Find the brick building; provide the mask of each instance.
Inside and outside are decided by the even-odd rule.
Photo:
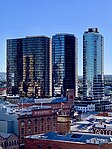
[[[65,135],[61,135],[58,133],[52,132],[50,132],[46,134],[30,136],[26,137],[25,142],[25,149],[81,149],[105,149],[112,148],[111,137],[112,136],[98,135],[91,134],[77,133],[71,134],[69,133]],[[29,147],[30,145],[30,148]]]
[[[22,111],[22,113],[18,115],[18,122],[19,138],[19,142],[21,149],[24,145],[24,137],[27,136],[32,135],[45,133],[50,132],[55,132],[57,129],[57,113],[61,113],[63,110],[63,114],[66,114],[70,116],[70,110],[73,104],[74,100],[74,90],[68,90],[67,93],[67,98],[55,98],[55,99],[50,101],[50,103],[48,99],[47,98],[47,102],[44,102],[44,99],[40,100],[37,104],[30,107],[29,106],[28,104],[21,104],[21,107],[28,107],[26,108],[30,110],[28,111]],[[68,122],[68,119],[64,120],[67,122]],[[39,100],[38,98],[37,102]],[[58,120],[60,121],[59,118]],[[40,105],[41,103],[41,107]],[[58,126],[59,128],[59,125]]]
[[[26,98],[24,98],[21,100],[20,101],[18,104],[19,107],[22,108],[27,108],[34,105],[41,106],[39,105],[47,106],[51,106],[53,111],[58,112],[60,108],[61,110],[61,107],[66,114],[70,114],[70,110],[71,108],[74,104],[74,90],[72,89],[68,89],[70,90],[67,90],[66,96],[65,98],[61,97],[46,98],[38,99],[33,99],[33,100]]]
[[[63,110],[62,113],[59,114],[57,118],[57,132],[49,132],[44,134],[28,136],[25,139],[25,149],[29,149],[29,145],[30,147],[30,149],[82,149],[103,149],[112,148],[111,137],[112,136],[102,135],[95,134],[85,133],[80,133],[76,132],[74,133],[70,133],[70,120],[69,115],[63,115]]]
[[[18,141],[18,137],[15,135],[10,133],[6,133],[0,132],[0,147],[3,149],[19,149]]]
[[[110,135],[112,135],[112,114],[110,113],[104,112],[106,113],[102,112],[104,113],[99,113],[95,115],[91,115],[85,119],[87,119],[87,121],[92,122],[91,125],[92,126],[90,130],[90,132],[97,134]]]
[[[62,105],[63,110],[67,113],[69,114],[70,110],[70,108],[72,105],[73,104],[66,99],[68,98],[53,98],[51,99],[37,99],[37,101],[33,103],[27,103],[23,101],[23,103],[19,104],[19,106],[21,109],[23,105],[23,108],[27,108],[34,105],[41,106],[39,105],[46,106],[51,106],[52,108],[55,112],[59,111],[59,108],[60,110]]]
[[[32,106],[32,110],[30,111],[24,111],[20,114],[18,116],[18,121],[19,139],[20,147],[21,149],[23,145],[24,147],[24,137],[30,135],[40,134],[45,133],[51,131],[56,131],[57,129],[57,113],[53,111],[51,107],[49,106]]]
[[[67,98],[52,98],[52,100],[46,98],[44,103],[44,99],[36,99],[38,100],[36,104],[33,101],[31,104],[31,99],[29,99],[30,101],[30,103],[26,102],[20,104],[20,106],[7,103],[8,104],[3,104],[0,108],[0,120],[1,118],[0,124],[2,123],[3,125],[3,121],[8,124],[7,121],[12,121],[13,126],[10,125],[13,131],[9,133],[13,133],[17,135],[18,135],[19,142],[20,146],[24,146],[24,138],[25,136],[38,134],[45,133],[52,131],[56,131],[57,129],[57,114],[62,108],[64,115],[65,113],[69,115],[70,115],[70,110],[73,104],[74,98],[74,97],[71,90],[70,94],[68,91]],[[6,128],[4,124],[4,129],[7,129],[7,126]],[[8,126],[10,126],[9,125],[5,125]],[[2,129],[3,131],[3,126]]]

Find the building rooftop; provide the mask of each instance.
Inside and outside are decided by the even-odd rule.
[[[18,114],[23,115],[28,114],[26,115],[31,115],[34,110],[42,110],[51,109],[51,106],[45,106],[41,104],[39,105],[33,105],[27,108],[22,107],[21,109],[17,104],[12,104],[8,102],[6,103],[5,101],[5,103],[1,105],[0,110],[1,112],[7,115],[10,115],[15,116],[13,115],[17,116]]]
[[[56,103],[67,102],[67,98],[59,97],[55,97],[51,98],[47,98],[39,99],[35,99],[35,103],[41,103],[39,104],[44,103]]]
[[[32,98],[20,98],[19,103],[18,101],[19,104],[24,103],[35,103],[35,100]]]
[[[84,32],[87,33],[94,32],[95,33],[99,33],[98,30],[98,28],[89,28],[88,31]]]
[[[18,103],[19,104],[23,104],[21,103],[26,104],[31,104],[35,103],[39,104],[46,103],[56,103],[67,102],[67,98],[59,97],[54,97],[50,98],[42,98],[38,99],[28,98],[21,98]]]
[[[55,132],[49,132],[45,134],[36,135],[28,136],[25,138],[44,140],[50,140],[65,141],[63,142],[67,141],[74,142],[79,143],[77,142],[83,143],[87,143],[87,140],[90,140],[94,138],[94,139],[99,140],[97,139],[101,140],[104,139],[102,140],[106,140],[106,142],[111,142],[112,138],[112,136],[110,135],[106,136],[108,135],[91,134],[89,133],[76,133],[78,132],[74,133],[69,133],[65,135],[61,135]]]
[[[67,98],[56,98],[52,100],[51,103],[56,103],[67,102]]]
[[[34,106],[36,105],[32,106],[31,107],[32,110],[37,110],[42,109],[40,110],[45,109],[51,109],[51,106],[41,106],[43,105],[39,106]]]
[[[70,36],[74,36],[74,34],[72,33],[57,33],[54,35],[52,36],[63,36],[67,35]]]
[[[91,120],[92,119],[94,121],[105,121],[109,123],[110,122],[112,122],[112,116],[106,116],[108,117],[104,116],[102,116],[92,115],[92,114],[85,119],[87,120]]]
[[[41,36],[26,36],[26,38],[47,38],[45,37],[50,38],[44,35],[39,35]]]

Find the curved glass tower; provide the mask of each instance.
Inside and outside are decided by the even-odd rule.
[[[88,31],[84,32],[83,37],[83,98],[92,97],[94,99],[102,99],[104,96],[104,85],[103,81],[104,69],[104,41],[103,36],[99,33],[97,28],[89,28]]]

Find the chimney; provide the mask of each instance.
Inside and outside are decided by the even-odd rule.
[[[74,89],[67,89],[66,92],[66,96],[68,100],[68,102],[69,102],[73,104],[74,104]]]
[[[70,132],[70,117],[67,115],[58,115],[57,120],[57,132],[62,135],[66,135],[65,134]]]

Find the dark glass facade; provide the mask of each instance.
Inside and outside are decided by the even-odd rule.
[[[100,34],[99,33],[97,28],[91,28],[86,32],[84,33],[83,38],[83,97],[85,98],[90,97],[96,99],[102,99],[104,96],[104,85],[103,81],[104,69],[104,40],[102,35]]]
[[[32,96],[41,97],[52,96],[52,91],[51,93],[52,88],[51,75],[51,70],[50,59],[51,53],[50,42],[50,38],[43,36],[38,36],[36,37],[28,37],[20,39],[21,41],[21,50],[20,54],[22,58],[21,62],[20,72],[21,72],[20,76],[17,75],[17,79],[18,77],[23,78],[17,83],[18,91],[22,96],[34,97]],[[15,39],[11,39],[11,41],[15,42],[15,48],[14,45],[14,44],[11,43],[9,39],[7,42],[7,61],[9,61],[9,50],[14,48],[15,49],[11,54],[10,52],[11,59],[11,63],[7,63],[7,81],[10,82],[9,73],[9,71],[12,71],[12,73],[15,69],[14,75],[15,77],[15,73],[17,73],[17,66],[19,61],[16,61],[12,67],[12,61],[13,63],[14,59],[12,56],[13,54],[15,55],[15,60],[18,55],[17,51],[17,44]],[[8,88],[11,88],[11,83],[9,83]],[[10,49],[8,48],[11,47]]]
[[[78,61],[77,53],[78,51],[77,42],[77,38],[72,34],[57,34],[52,37],[52,58],[53,76],[53,95],[55,96],[59,96],[64,95],[65,97],[67,89],[74,89],[74,95],[77,96],[77,85],[78,65],[77,61]]]
[[[9,39],[11,40],[7,40],[7,93],[10,94],[18,94],[18,88],[19,86],[18,87],[19,82],[23,81],[22,80],[22,71],[23,67],[22,62],[22,39]]]

